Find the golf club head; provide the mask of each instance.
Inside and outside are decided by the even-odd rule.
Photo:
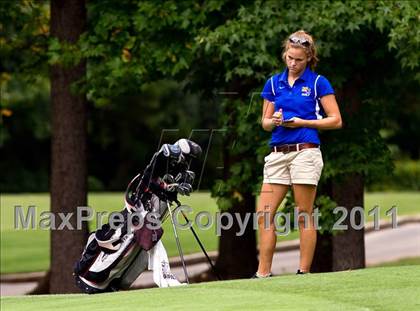
[[[200,146],[196,143],[190,140],[183,138],[184,139],[180,139],[174,144],[180,147],[181,151],[184,156],[193,158],[197,158],[201,156],[202,150]]]

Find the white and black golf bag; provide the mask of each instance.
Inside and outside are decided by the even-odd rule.
[[[153,270],[153,279],[159,287],[177,286],[181,284],[171,272],[166,251],[160,239],[163,233],[161,224],[165,219],[169,207],[169,202],[176,201],[178,193],[182,195],[189,195],[192,190],[192,185],[194,178],[194,173],[188,170],[190,159],[198,157],[201,153],[201,148],[193,142],[182,138],[173,145],[166,144],[155,154],[143,173],[138,175],[129,183],[125,195],[125,206],[118,221],[106,224],[96,231],[91,233],[80,259],[75,265],[74,273],[77,286],[84,292],[91,294],[128,289],[141,273],[147,269]]]

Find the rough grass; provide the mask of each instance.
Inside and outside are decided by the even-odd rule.
[[[293,275],[277,277],[263,280],[240,280],[197,284],[184,287],[161,289],[151,289],[96,295],[91,296],[79,294],[69,295],[58,295],[23,297],[9,297],[1,298],[1,310],[58,310],[62,311],[77,310],[101,311],[106,310],[382,310],[420,310],[420,294],[418,283],[420,276],[420,266],[403,266],[401,267],[373,268],[360,270],[299,276]]]

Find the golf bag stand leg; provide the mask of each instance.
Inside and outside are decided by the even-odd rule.
[[[213,264],[210,258],[201,242],[192,226],[190,226],[190,228],[194,236],[202,251],[206,257],[214,274],[215,274],[219,281],[222,280],[222,279],[216,268]],[[183,211],[181,209],[181,214],[182,214],[186,222],[189,223],[189,220]],[[179,201],[177,203],[179,207],[181,204]]]
[[[181,260],[183,267],[184,272],[187,284],[189,284],[188,274],[187,271],[183,254],[179,239],[177,232],[176,226],[175,225],[171,208],[169,201],[167,201],[168,206],[169,216],[171,220],[172,225],[175,237],[178,250]]]

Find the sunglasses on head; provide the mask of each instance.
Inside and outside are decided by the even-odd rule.
[[[305,38],[301,38],[294,36],[290,37],[289,38],[289,42],[296,44],[298,44],[302,45],[306,47],[309,47],[310,46],[310,42],[306,39]]]

